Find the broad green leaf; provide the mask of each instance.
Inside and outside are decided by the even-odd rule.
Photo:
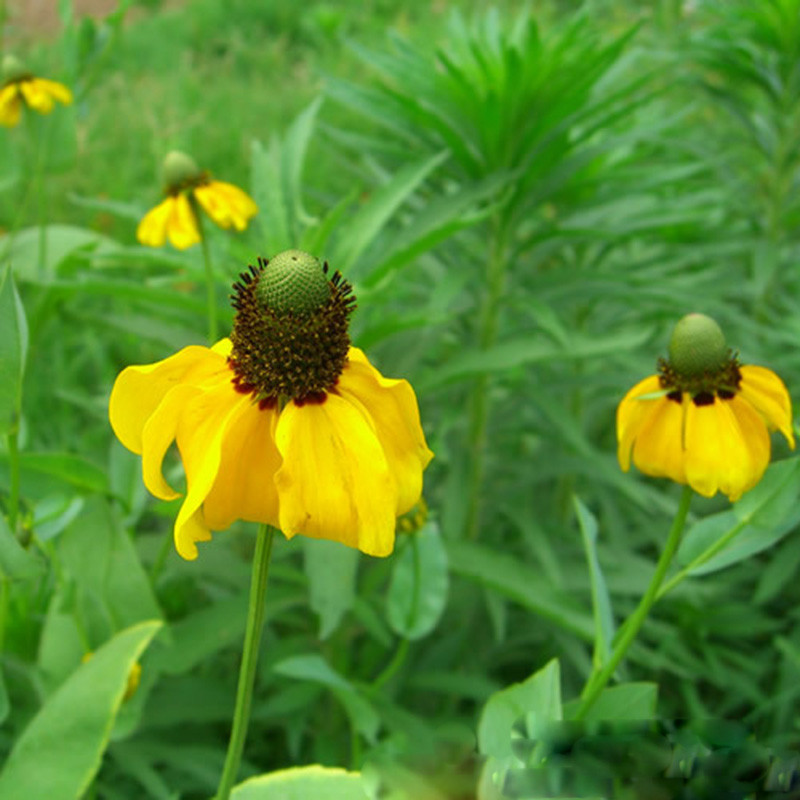
[[[732,506],[737,518],[758,527],[765,528],[775,527],[783,522],[796,505],[798,493],[800,489],[800,458],[790,458],[770,465],[758,484]]]
[[[359,772],[348,772],[342,769],[313,765],[283,770],[249,779],[234,787],[231,798],[236,800],[368,800],[367,787]]]
[[[595,632],[593,659],[595,666],[601,666],[608,660],[615,629],[611,601],[597,553],[597,542],[598,528],[596,519],[577,496],[573,496],[573,503],[580,527],[590,574]]]
[[[158,670],[174,675],[183,674],[199,664],[204,662],[215,653],[227,647],[240,646],[244,635],[248,598],[247,592],[235,596],[214,602],[169,627],[170,643],[153,650],[151,662]]]
[[[604,689],[584,718],[588,721],[595,720],[599,721],[650,720],[655,718],[657,706],[658,686],[653,683],[627,683]],[[580,700],[576,699],[564,705],[564,715],[566,719],[571,719],[579,706]]]
[[[303,546],[305,571],[309,582],[310,604],[318,616],[320,623],[319,638],[324,641],[338,626],[345,613],[351,608],[355,594],[355,581],[359,558],[359,551],[331,541],[311,539],[304,539]]]
[[[541,572],[523,563],[518,559],[498,552],[494,549],[484,545],[463,541],[447,541],[446,547],[452,572],[470,578],[515,601],[536,614],[590,642],[594,640],[594,626],[590,617],[573,598],[547,584]]]
[[[444,151],[399,169],[385,185],[376,190],[370,198],[352,218],[337,245],[333,261],[344,274],[355,277],[355,270],[351,268],[402,204],[418,189],[428,175],[448,157],[448,153]]]
[[[268,252],[279,252],[293,246],[292,235],[290,229],[290,213],[289,200],[285,194],[281,165],[282,151],[281,141],[273,135],[267,148],[255,139],[251,145],[252,196],[259,209],[258,224],[264,232]]]
[[[58,551],[64,569],[73,576],[80,597],[94,600],[117,628],[124,627],[143,620],[160,618],[161,612],[144,569],[128,534],[122,527],[116,514],[107,501],[93,498],[81,514],[58,539]]]
[[[49,475],[78,488],[101,494],[108,493],[108,481],[106,472],[102,469],[81,456],[69,453],[26,452],[21,454],[20,459],[21,468],[27,471]]]
[[[295,679],[315,682],[330,688],[342,704],[355,727],[369,741],[375,741],[380,724],[380,718],[372,706],[349,681],[333,669],[320,655],[301,655],[285,659],[274,665],[274,671]]]
[[[317,114],[322,103],[322,96],[312,102],[306,109],[299,114],[287,131],[283,146],[283,178],[287,200],[291,210],[292,231],[295,239],[299,238],[300,232],[297,228],[297,223],[304,226],[312,221],[302,204],[303,188],[302,176],[308,145],[316,123]]]
[[[44,277],[51,279],[63,263],[75,253],[83,250],[92,251],[93,255],[113,253],[119,246],[114,240],[83,227],[59,224],[50,224],[45,227],[44,237],[46,248],[46,259],[43,276],[38,270],[40,239],[40,230],[38,226],[24,229],[14,234],[9,246],[8,235],[0,238],[0,253],[4,252],[4,248],[9,247],[8,261],[15,270],[20,283],[29,281],[38,282]]]
[[[161,626],[159,621],[139,623],[121,632],[96,651],[90,660],[82,664],[46,702],[16,742],[0,775],[0,797],[17,798],[46,798],[50,800],[78,800],[87,789],[100,766],[103,753],[108,744],[115,718],[122,703],[131,669]]]
[[[512,757],[512,728],[520,721],[524,721],[529,735],[535,736],[537,730],[547,723],[562,720],[559,661],[554,659],[523,682],[514,684],[493,694],[489,699],[482,712],[478,727],[478,746],[481,754],[501,759]]]
[[[427,635],[435,628],[447,603],[449,582],[447,553],[435,524],[426,524],[418,533],[409,534],[402,553],[394,560],[391,582],[387,599],[387,619],[393,630],[401,636],[413,640]]]
[[[0,665],[0,726],[4,723],[10,712],[10,702],[5,682],[5,680],[2,663]]]
[[[0,436],[5,436],[18,428],[21,409],[22,384],[26,363],[28,343],[28,331],[25,312],[15,285],[10,266],[5,266],[0,273]]]
[[[4,516],[0,513],[0,580],[12,580],[21,579],[33,576],[43,571],[44,565],[34,553],[24,548],[12,533]]]

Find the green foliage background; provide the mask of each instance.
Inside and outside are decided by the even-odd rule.
[[[21,470],[20,523],[13,532],[0,517],[0,762],[15,749],[0,779],[14,789],[19,760],[49,740],[40,708],[97,719],[108,729],[69,751],[44,749],[64,780],[48,797],[198,798],[212,795],[224,758],[245,616],[253,531],[244,523],[216,536],[190,564],[170,549],[176,504],[156,502],[142,488],[139,460],[115,442],[107,421],[107,395],[121,367],[154,361],[204,337],[203,267],[198,251],[145,250],[134,242],[136,223],[160,196],[160,161],[170,149],[185,149],[217,177],[248,189],[261,211],[244,235],[209,232],[223,310],[231,282],[258,256],[297,246],[327,259],[354,283],[359,305],[351,335],[386,375],[407,377],[415,387],[434,460],[424,476],[429,520],[418,534],[399,536],[396,555],[376,561],[327,542],[281,541],[276,549],[245,776],[313,763],[375,772],[392,797],[493,797],[488,772],[512,765],[511,728],[528,711],[559,720],[646,587],[678,503],[679,487],[618,470],[614,429],[616,405],[630,386],[652,371],[676,319],[695,309],[717,317],[743,362],[768,365],[793,389],[800,385],[800,4],[799,0],[589,1],[479,4],[365,1],[355,15],[346,4],[189,0],[183,4],[125,3],[104,21],[74,17],[69,1],[58,4],[64,28],[56,42],[29,39],[7,19],[4,43],[40,74],[71,85],[77,102],[0,135],[0,413],[3,434],[18,430]],[[621,717],[726,718],[743,723],[760,741],[797,748],[800,663],[796,460],[777,438],[765,482],[736,505],[696,497],[669,593],[657,604],[604,702]],[[0,502],[8,516],[12,481],[8,450],[0,454]],[[140,690],[123,703],[124,678],[139,657],[143,668]],[[95,678],[80,658],[105,646]],[[240,796],[271,797],[260,783]]]

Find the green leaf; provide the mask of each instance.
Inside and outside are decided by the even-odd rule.
[[[759,527],[765,528],[774,527],[782,523],[795,507],[800,486],[800,458],[791,458],[770,465],[758,484],[732,506],[737,518]]]
[[[0,271],[0,435],[5,436],[17,429],[21,410],[22,381],[24,375],[28,344],[28,331],[25,313],[9,265]]]
[[[13,580],[31,577],[43,571],[44,565],[34,554],[23,547],[12,533],[4,516],[0,513],[0,580],[9,579]]]
[[[8,692],[6,687],[4,674],[2,664],[0,664],[0,726],[4,723],[10,712],[10,702]]]
[[[319,97],[300,113],[289,128],[284,139],[283,150],[282,169],[286,197],[291,211],[292,230],[295,239],[299,238],[298,223],[303,225],[312,221],[302,204],[303,185],[302,176],[308,145],[316,123],[317,114],[322,103],[322,97]]]
[[[359,551],[332,541],[311,539],[304,539],[303,546],[305,571],[309,581],[310,605],[319,617],[320,623],[319,638],[324,641],[337,628],[343,617],[352,606],[355,594],[355,581],[359,558]]]
[[[387,600],[387,619],[393,630],[401,636],[413,640],[425,636],[433,630],[441,617],[447,602],[449,585],[448,558],[436,525],[427,523],[418,533],[410,534],[400,557],[394,560],[392,577]]]
[[[545,723],[562,720],[559,661],[554,658],[544,667],[521,683],[514,684],[493,694],[484,707],[478,727],[478,744],[480,753],[500,759],[510,758],[513,754],[512,745],[512,730],[517,721],[524,720],[529,735],[535,737],[537,732]]]
[[[281,143],[277,136],[273,136],[267,149],[259,142],[254,140],[251,147],[252,195],[259,209],[257,220],[266,237],[267,252],[279,252],[293,246],[289,215],[289,201],[285,194],[282,177],[281,160],[282,156]]]
[[[401,205],[417,190],[430,173],[448,157],[448,151],[444,151],[399,169],[388,182],[377,190],[355,215],[342,233],[332,260],[342,272],[352,278],[356,276],[356,270],[351,268]]]
[[[594,625],[588,615],[573,598],[547,584],[541,572],[525,565],[517,558],[500,553],[490,547],[466,541],[447,541],[447,549],[451,571],[477,581],[503,596],[513,599],[527,609],[590,642],[594,640]]]
[[[609,658],[615,629],[610,597],[597,553],[597,542],[598,528],[596,519],[577,496],[573,496],[573,503],[580,527],[590,573],[595,633],[593,660],[595,666],[602,666]]]
[[[322,657],[314,654],[296,656],[285,659],[274,665],[274,671],[295,679],[315,682],[330,688],[342,704],[355,727],[369,741],[375,741],[380,724],[380,718],[372,706],[349,681],[332,668]]]
[[[323,800],[368,800],[367,787],[359,772],[348,772],[342,769],[313,765],[292,768],[249,779],[233,788],[231,800]]]
[[[49,475],[78,488],[101,494],[108,493],[108,479],[105,470],[82,457],[71,453],[25,452],[20,455],[20,465],[23,470]]]
[[[596,720],[604,721],[649,720],[655,718],[657,705],[658,689],[657,684],[641,682],[623,684],[609,688],[604,689],[585,717],[586,721]],[[564,715],[566,719],[572,719],[580,704],[580,699],[575,699],[564,705]]]
[[[152,621],[136,625],[118,634],[99,649],[89,661],[81,665],[47,701],[17,740],[0,775],[0,796],[11,798],[46,798],[50,800],[75,800],[83,795],[100,766],[102,755],[109,741],[115,717],[122,703],[131,669],[161,626],[160,622]]]

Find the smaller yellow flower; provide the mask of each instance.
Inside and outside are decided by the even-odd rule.
[[[40,113],[47,114],[53,110],[56,101],[66,105],[72,104],[72,94],[68,88],[59,82],[37,77],[30,73],[14,56],[6,55],[3,60],[2,68],[3,82],[0,88],[0,126],[13,127],[19,123],[23,105]]]
[[[257,213],[257,206],[245,192],[232,184],[211,179],[208,173],[199,169],[191,157],[176,151],[167,154],[164,164],[167,197],[144,216],[137,229],[137,238],[141,244],[157,247],[163,245],[167,239],[178,249],[185,249],[201,241],[202,234],[197,209],[202,208],[215,224],[224,229],[245,230],[250,219]]]
[[[714,320],[700,314],[689,314],[676,325],[670,345],[669,360],[659,360],[659,374],[643,379],[626,394],[617,411],[618,460],[624,472],[629,470],[631,460],[643,473],[655,477],[665,477],[690,487],[703,496],[710,497],[720,490],[734,502],[760,481],[770,461],[770,431],[780,431],[794,449],[791,404],[786,387],[775,373],[761,366],[742,366],[727,348],[721,331]]]

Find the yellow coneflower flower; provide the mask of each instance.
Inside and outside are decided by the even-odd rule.
[[[23,106],[27,107],[43,114],[49,114],[53,109],[56,101],[66,105],[72,104],[72,94],[66,86],[58,82],[34,76],[18,59],[11,55],[6,55],[3,60],[2,69],[3,82],[0,88],[0,126],[13,127],[19,123]]]
[[[197,557],[196,542],[210,540],[212,531],[225,529],[238,519],[269,523],[289,537],[299,534],[338,541],[372,555],[386,556],[393,550],[396,517],[410,510],[421,497],[423,471],[431,458],[420,424],[416,397],[408,381],[383,378],[359,349],[350,346],[347,321],[355,305],[350,285],[311,255],[293,249],[249,269],[234,286],[236,315],[232,335],[211,347],[191,346],[156,364],[128,367],[118,376],[110,398],[110,420],[117,437],[129,450],[142,455],[144,484],[156,496],[167,501],[179,495],[164,480],[160,466],[167,448],[176,440],[186,475],[187,493],[174,527],[176,549],[186,560]]]
[[[645,378],[627,393],[617,409],[618,458],[623,471],[629,470],[631,460],[643,473],[656,477],[666,477],[690,487],[700,494],[709,497],[720,491],[734,501],[759,482],[770,461],[770,431],[780,431],[794,449],[791,404],[786,387],[775,373],[763,367],[742,365],[727,347],[721,330],[714,320],[700,314],[689,314],[678,323],[671,339],[668,360],[659,360],[659,374]]]
[[[172,150],[165,159],[164,169],[167,197],[144,216],[137,229],[137,238],[141,244],[157,247],[163,245],[167,239],[178,249],[185,249],[199,242],[202,235],[198,217],[198,208],[202,208],[215,224],[224,229],[234,228],[239,231],[245,230],[250,219],[257,213],[257,207],[252,199],[242,190],[232,184],[212,179],[207,172],[199,169],[194,160],[184,153]]]

